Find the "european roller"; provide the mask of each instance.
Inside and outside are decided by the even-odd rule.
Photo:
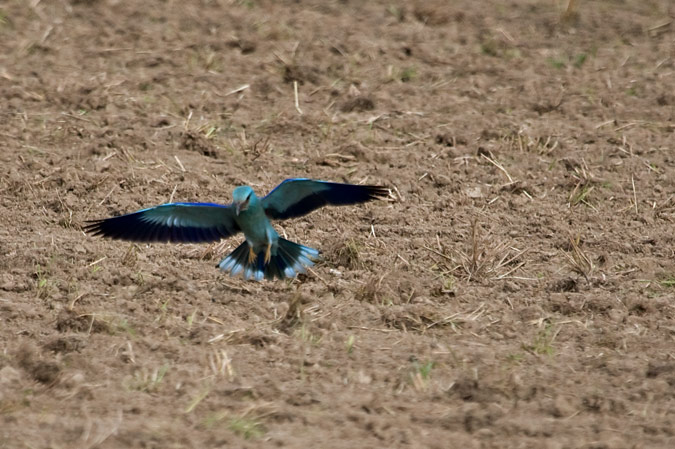
[[[137,242],[165,242],[188,243],[212,242],[243,232],[246,240],[221,261],[217,267],[233,276],[241,275],[246,280],[278,279],[291,278],[311,267],[320,258],[318,250],[289,241],[280,236],[269,221],[303,216],[325,205],[351,205],[385,197],[389,190],[383,186],[346,184],[299,178],[285,180],[263,198],[258,198],[250,186],[238,186],[233,191],[233,202],[228,205],[209,203],[169,203],[110,218],[90,221],[84,228],[85,232],[106,237]]]

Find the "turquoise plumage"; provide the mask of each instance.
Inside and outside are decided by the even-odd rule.
[[[233,202],[229,205],[209,203],[169,203],[112,218],[90,221],[84,228],[87,233],[117,239],[141,242],[171,242],[194,243],[215,241],[243,232],[246,240],[216,266],[231,275],[255,280],[291,278],[311,267],[319,258],[319,251],[281,238],[270,223],[270,219],[285,219],[299,217],[325,205],[349,205],[385,197],[389,190],[380,186],[369,186],[337,183],[299,178],[285,180],[265,197],[259,199],[250,186],[239,186],[233,190]]]

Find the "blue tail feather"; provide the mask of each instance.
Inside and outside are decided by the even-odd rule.
[[[220,262],[217,267],[233,276],[241,274],[245,280],[253,279],[260,282],[263,278],[268,280],[290,278],[305,272],[307,268],[312,266],[319,257],[319,251],[315,249],[294,243],[279,237],[276,254],[272,254],[270,262],[265,265],[265,252],[261,251],[253,262],[249,264],[249,246],[246,240]]]

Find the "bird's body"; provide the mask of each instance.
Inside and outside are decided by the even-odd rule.
[[[247,203],[247,207],[236,212],[235,220],[241,230],[244,234],[248,243],[256,253],[261,250],[263,245],[276,245],[278,237],[278,235],[272,226],[259,200],[252,189],[246,185],[235,189],[233,196],[235,204]],[[241,197],[241,201],[236,199]]]
[[[111,238],[142,242],[179,242],[190,243],[216,241],[243,231],[246,240],[219,263],[218,267],[234,276],[241,274],[244,278],[256,280],[293,277],[313,265],[319,256],[319,251],[289,241],[280,237],[272,225],[269,219],[284,219],[302,216],[324,205],[340,205],[360,203],[385,196],[388,191],[383,187],[334,183],[307,179],[288,179],[263,198],[258,198],[250,186],[240,186],[234,189],[232,205],[222,205],[211,203],[170,203],[111,218],[93,221],[84,228],[86,232]]]

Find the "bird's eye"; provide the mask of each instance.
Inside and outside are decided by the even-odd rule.
[[[246,203],[248,203],[251,197],[252,193],[249,193],[249,194],[246,199],[245,202]]]

